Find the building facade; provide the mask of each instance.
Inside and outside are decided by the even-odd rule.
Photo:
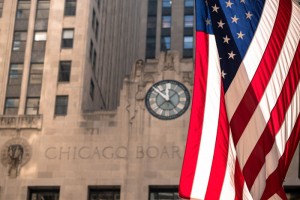
[[[177,191],[189,122],[190,108],[193,83],[194,0],[123,0],[0,0],[0,167],[0,200],[78,200],[82,199],[95,200],[138,200],[179,199]],[[157,83],[164,80],[174,80],[168,83],[178,102],[174,107],[172,112],[165,112],[163,106],[155,113],[151,113],[147,110],[159,105],[151,99],[151,89]],[[285,184],[290,199],[299,197],[300,176],[299,161],[299,148],[292,162]],[[171,83],[184,88],[185,96],[176,86]],[[144,102],[149,96],[149,105]],[[173,116],[173,120],[163,120]],[[171,93],[166,99],[173,98]]]

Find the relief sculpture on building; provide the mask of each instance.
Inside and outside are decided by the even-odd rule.
[[[20,173],[21,167],[23,166],[30,160],[32,152],[31,147],[25,139],[19,138],[15,138],[8,141],[7,141],[1,149],[1,163],[7,168],[8,174],[9,177],[13,178],[17,177]]]

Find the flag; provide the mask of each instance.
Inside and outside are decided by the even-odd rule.
[[[282,185],[288,168],[298,144],[300,136],[299,114],[300,108],[300,48],[299,44],[300,32],[300,9],[296,2],[289,0],[196,0],[196,38],[194,88],[190,123],[180,180],[179,191],[180,196],[184,198],[213,200],[218,199],[286,199]]]

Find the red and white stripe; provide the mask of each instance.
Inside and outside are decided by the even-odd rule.
[[[244,185],[243,177],[240,170],[236,168],[236,154],[234,145],[230,134],[225,106],[224,95],[222,85],[218,53],[214,36],[201,32],[196,32],[196,42],[198,42],[196,49],[197,58],[195,62],[195,69],[194,92],[193,97],[191,118],[184,161],[182,169],[180,189],[179,193],[182,197],[194,199],[234,199],[238,196],[248,200],[252,199],[247,189]],[[239,186],[235,184],[235,175],[239,174],[241,181]],[[237,195],[235,187],[245,188],[246,189]],[[240,171],[240,173],[235,172]]]
[[[286,173],[276,175],[276,180],[278,184],[273,184],[272,188],[267,184],[270,175],[275,172],[279,168],[286,172],[289,166],[281,167],[279,162],[280,158],[289,163],[292,159],[290,155],[294,153],[296,145],[285,148],[286,144],[292,135],[294,141],[299,141],[299,133],[293,129],[299,129],[298,123],[300,106],[299,89],[299,77],[300,73],[299,66],[300,55],[299,42],[300,13],[297,5],[285,0],[278,1],[266,1],[262,17],[257,31],[240,69],[226,94],[226,109],[228,107],[229,119],[233,134],[239,161],[248,186],[254,199],[268,199],[277,193],[283,198],[282,183]],[[283,157],[283,152],[289,150],[289,159]],[[273,19],[269,16],[277,16]]]
[[[182,169],[179,192],[182,197],[194,199],[248,199],[285,199],[282,183],[294,152],[299,142],[300,132],[299,116],[300,106],[300,49],[299,44],[300,10],[298,5],[288,0],[267,0],[255,35],[244,59],[225,96],[223,92],[220,69],[214,36],[197,31],[196,41],[195,79],[191,118],[185,156]]]

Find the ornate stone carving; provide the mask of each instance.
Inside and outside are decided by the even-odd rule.
[[[144,100],[145,96],[145,86],[140,84],[138,86],[138,90],[136,94],[136,100]]]
[[[177,51],[167,51],[169,52],[165,52],[164,57],[164,62],[162,71],[176,71],[178,73],[180,72],[179,61],[179,55]]]
[[[137,60],[135,64],[133,69],[132,80],[140,81],[143,77],[144,67],[144,61],[142,59],[138,59],[140,60]]]
[[[188,84],[193,85],[193,76],[192,72],[183,72],[183,77],[182,78],[184,83],[190,83]]]
[[[25,165],[30,159],[32,154],[32,149],[28,142],[24,139],[20,138],[15,138],[10,140],[5,143],[1,150],[1,162],[4,166],[8,168],[8,176],[12,177],[13,178],[17,177],[20,173],[21,167]]]
[[[40,115],[27,115],[25,116],[0,116],[0,129],[41,129],[42,125],[42,116]]]

